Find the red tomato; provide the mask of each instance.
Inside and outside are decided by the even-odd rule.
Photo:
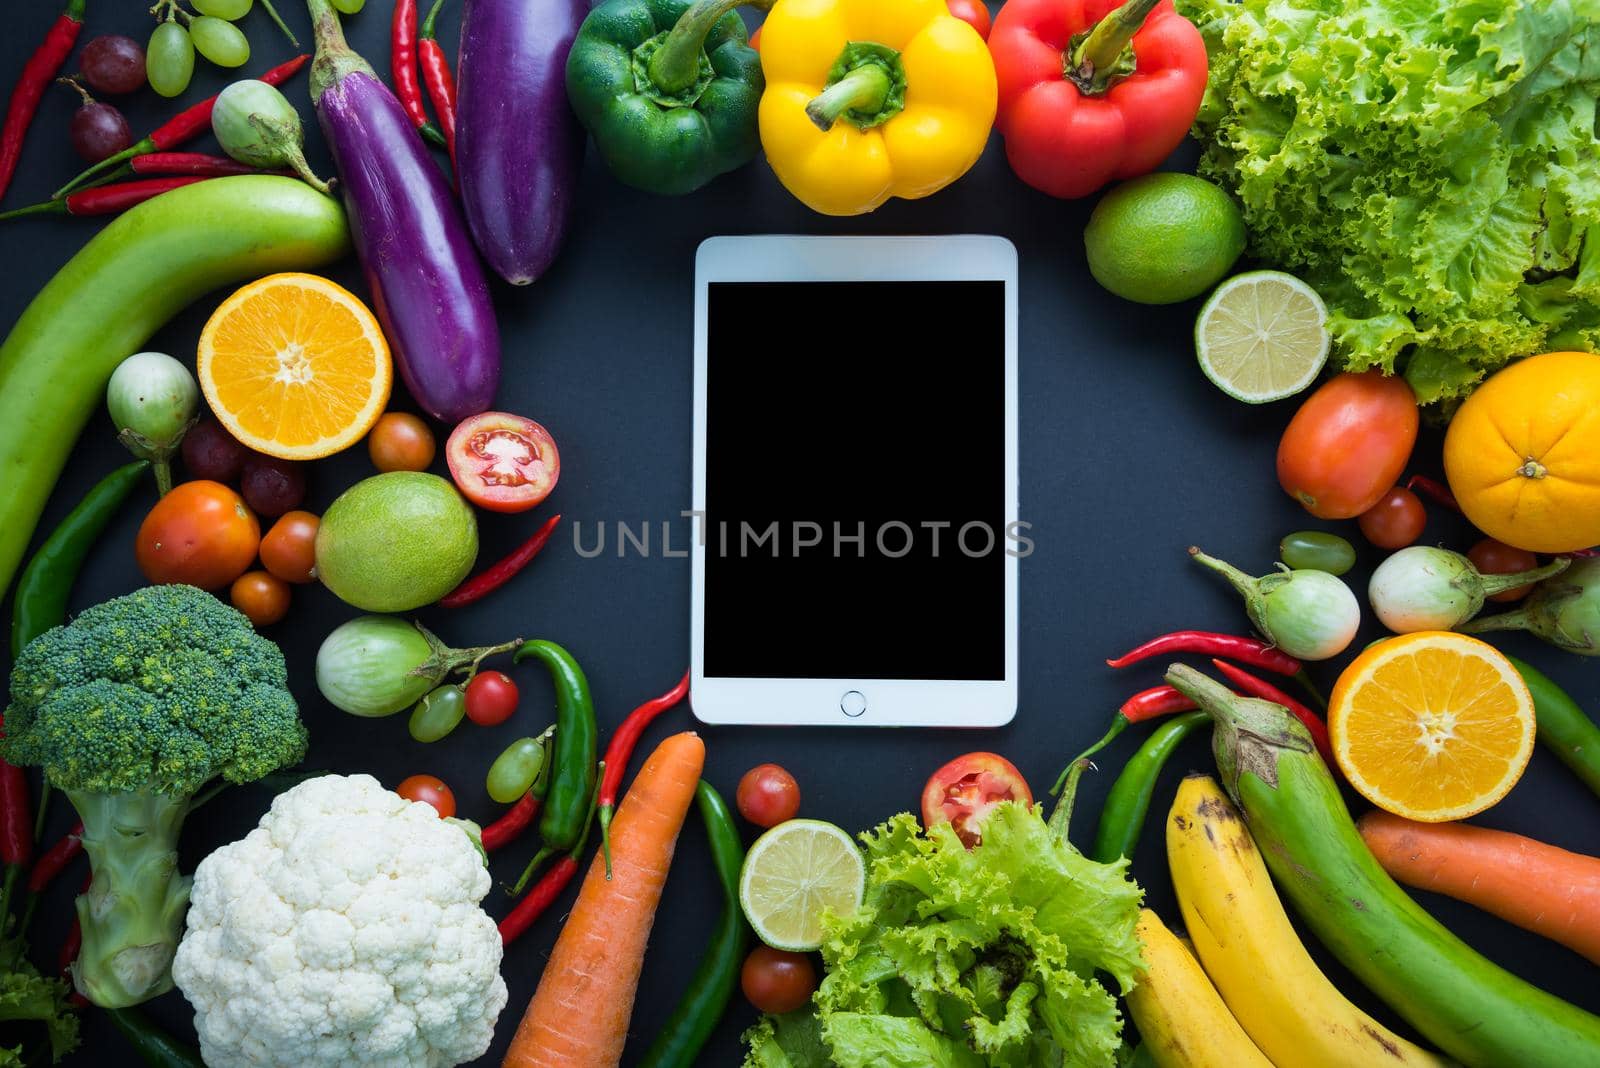
[[[496,671],[487,671],[476,674],[465,687],[465,714],[473,723],[484,726],[493,726],[505,722],[514,712],[518,703],[519,691],[514,681],[504,673]]]
[[[761,945],[751,952],[741,969],[741,986],[747,999],[760,1012],[778,1014],[791,1012],[804,1006],[818,986],[816,972],[809,955],[784,951]]]
[[[991,18],[987,6],[980,0],[947,0],[947,6],[951,15],[960,20],[966,22],[976,30],[980,37],[987,40],[991,26]]]
[[[256,518],[236,491],[215,481],[199,480],[177,485],[158,501],[143,521],[136,537],[136,559],[143,574],[153,584],[184,583],[215,591],[233,582],[254,563],[260,543],[260,527]]]
[[[1355,518],[1374,506],[1396,482],[1409,460],[1417,435],[1419,419],[1415,396],[1402,377],[1384,377],[1379,371],[1340,374],[1315,391],[1301,406],[1284,432],[1277,455],[1277,472],[1281,486],[1313,515],[1325,519]]]
[[[995,806],[1009,800],[1031,805],[1034,798],[1024,778],[1015,766],[997,754],[981,751],[966,754],[951,761],[937,770],[926,783],[922,796],[922,815],[925,828],[949,821],[962,842],[970,849],[981,841],[982,824]]]
[[[488,412],[463,420],[450,435],[446,448],[447,462],[456,485],[471,502],[490,511],[508,513],[526,511],[543,501],[553,490],[559,478],[560,462],[556,445],[546,429],[534,421],[510,413]]]
[[[1415,493],[1403,487],[1395,486],[1374,505],[1358,517],[1358,525],[1369,542],[1379,548],[1394,550],[1406,547],[1417,541],[1426,526],[1427,516],[1425,507]]]
[[[452,790],[441,780],[431,775],[419,774],[408,777],[396,787],[396,793],[408,800],[422,802],[434,807],[441,818],[449,818],[456,814],[456,804]]]
[[[301,584],[314,582],[315,542],[320,525],[319,517],[309,512],[297,510],[286,513],[277,520],[262,539],[259,550],[262,563],[268,572],[285,582]]]
[[[776,764],[766,763],[757,766],[746,772],[738,784],[736,795],[736,806],[743,817],[755,825],[768,828],[793,818],[798,813],[800,802],[800,790],[797,782],[790,772]]]
[[[247,617],[257,627],[274,624],[284,618],[289,608],[291,597],[289,584],[263,570],[248,572],[236,579],[230,588],[230,599],[233,606]]]
[[[386,412],[377,422],[369,433],[367,441],[369,455],[375,467],[381,472],[402,471],[426,471],[432,462],[437,448],[433,432],[423,420],[416,415],[400,412]]]
[[[1485,574],[1512,574],[1533,569],[1538,566],[1537,557],[1532,552],[1507,545],[1492,538],[1484,538],[1473,546],[1467,554],[1469,559],[1479,571]],[[1527,596],[1533,589],[1531,584],[1493,594],[1487,599],[1497,602],[1512,602]]]

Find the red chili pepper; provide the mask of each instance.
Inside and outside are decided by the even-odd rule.
[[[522,570],[545,547],[561,517],[559,513],[547,520],[536,532],[514,551],[477,575],[470,578],[440,600],[439,605],[448,608],[461,607],[474,602],[503,585]]]
[[[456,98],[455,84],[445,52],[436,39],[434,27],[436,18],[445,0],[436,0],[422,24],[418,46],[418,55],[424,83],[438,119],[438,124],[443,134],[448,154],[453,164],[455,159]]]
[[[547,871],[498,925],[503,944],[508,946],[525,932],[562,893],[577,872],[578,860],[570,854],[563,857]]]
[[[1213,659],[1212,663],[1229,681],[1237,692],[1279,704],[1292,713],[1310,732],[1319,752],[1330,769],[1336,767],[1327,728],[1321,717],[1314,711],[1271,683],[1222,660]]]
[[[0,221],[32,215],[59,214],[78,216],[91,216],[116,214],[143,203],[173,189],[209,179],[197,176],[150,178],[78,190],[65,197],[0,213]]]
[[[1010,166],[1024,182],[1054,197],[1084,197],[1114,179],[1129,178],[1152,171],[1182,142],[1198,110],[1206,85],[1208,65],[1204,42],[1196,28],[1176,12],[1170,0],[1129,0],[1095,22],[1088,11],[1105,11],[1105,4],[1064,4],[1056,0],[1009,0],[1000,10],[988,39],[999,83],[996,128],[1002,133]]]
[[[542,800],[530,790],[500,817],[482,828],[481,843],[486,852],[493,852],[515,841],[532,823],[538,815]]]
[[[52,883],[73,860],[83,852],[82,837],[85,828],[80,820],[60,839],[40,856],[30,872],[27,888],[30,893],[41,893]]]
[[[9,99],[3,126],[0,130],[0,199],[4,196],[18,164],[24,139],[45,90],[53,81],[70,53],[83,26],[85,0],[68,0],[64,9],[52,24],[43,41],[26,62]]]
[[[268,171],[239,162],[228,157],[196,152],[155,152],[130,159],[128,166],[131,173],[149,176],[165,176],[192,175],[210,177],[266,173],[291,174],[288,170]]]
[[[1224,657],[1279,674],[1293,676],[1302,671],[1300,662],[1277,648],[1256,638],[1196,630],[1184,630],[1162,635],[1144,643],[1115,659],[1107,659],[1106,664],[1113,668],[1122,668],[1153,657],[1179,653],[1191,653]]]
[[[216,96],[212,96],[180,112],[140,141],[83,171],[54,194],[53,198],[61,198],[105,172],[137,156],[166,151],[209,132]],[[277,86],[288,80],[308,62],[310,55],[302,54],[261,74],[258,80]]]
[[[80,922],[74,907],[71,923],[67,934],[58,953],[58,972],[71,986],[72,982],[70,970],[80,954],[82,942],[82,934]],[[87,1007],[88,1001],[75,991],[69,997],[69,1001],[77,1008]],[[85,876],[80,889],[80,895],[87,892],[92,882],[92,874]]]
[[[609,826],[628,761],[643,732],[659,715],[680,703],[687,696],[691,676],[687,671],[677,684],[667,692],[640,705],[627,716],[612,735],[603,758],[603,772],[597,793],[597,808],[608,879],[610,875]]]
[[[1119,715],[1129,723],[1137,723],[1173,713],[1194,710],[1197,706],[1193,701],[1170,685],[1161,684],[1139,692],[1127,699],[1119,709]]]
[[[417,0],[396,0],[391,20],[391,77],[395,93],[408,117],[424,138],[440,145],[445,145],[445,139],[436,126],[427,117],[418,80],[417,65]]]
[[[1461,509],[1453,494],[1447,486],[1433,479],[1423,475],[1413,475],[1407,480],[1406,488],[1432,501],[1437,505],[1459,513]]]

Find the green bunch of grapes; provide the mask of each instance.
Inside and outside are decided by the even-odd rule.
[[[186,90],[193,76],[196,52],[215,65],[226,68],[237,68],[248,62],[251,53],[249,41],[235,23],[251,12],[256,0],[190,0],[195,13],[184,10],[178,0],[159,0],[151,10],[160,20],[152,33],[146,51],[146,71],[150,86],[165,97],[176,97]],[[261,7],[294,45],[299,44],[269,0],[260,0]],[[342,13],[353,14],[364,6],[365,0],[332,0],[333,6]]]

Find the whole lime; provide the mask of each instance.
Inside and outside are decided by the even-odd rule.
[[[472,509],[450,481],[429,473],[398,471],[372,476],[347,489],[323,514],[315,545],[316,572],[322,581],[339,599],[370,612],[403,612],[433,603],[456,587],[470,572],[478,552],[477,523]]]
[[[1097,203],[1083,235],[1090,272],[1105,289],[1130,301],[1148,304],[1167,304],[1186,300],[1205,292],[1224,277],[1245,248],[1245,225],[1237,204],[1221,189],[1204,179],[1188,174],[1162,172],[1146,175],[1114,187]]]

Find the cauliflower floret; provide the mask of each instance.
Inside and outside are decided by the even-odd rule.
[[[476,1059],[486,1051],[508,992],[500,973],[502,946],[495,923],[478,905],[493,885],[476,846],[458,825],[439,819],[431,807],[402,799],[370,776],[327,776],[310,779],[277,797],[255,831],[207,856],[196,870],[186,932],[173,965],[174,979],[195,1010],[203,1058],[213,1068],[236,1066],[382,1065],[397,1068],[445,1068]]]

